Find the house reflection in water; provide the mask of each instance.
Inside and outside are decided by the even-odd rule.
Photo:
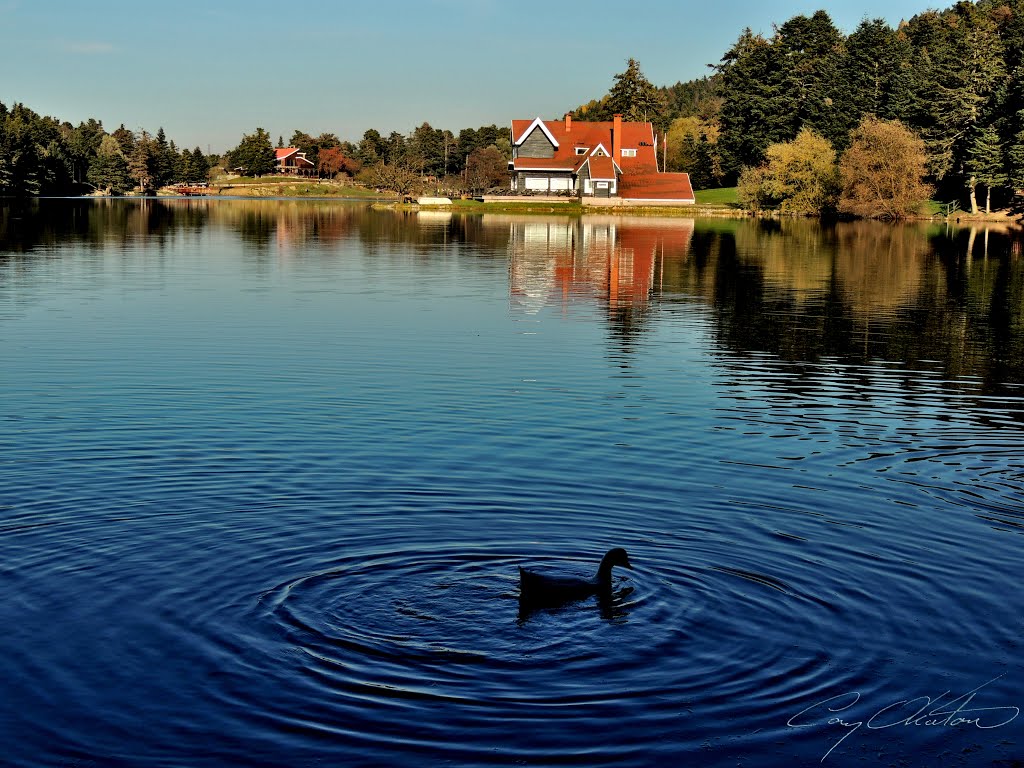
[[[645,308],[659,282],[665,259],[685,260],[694,228],[694,219],[658,219],[619,216],[595,217],[588,216],[580,219],[546,218],[491,220],[487,224],[509,226],[510,301],[513,308],[526,313],[538,312],[545,307],[559,306],[566,312],[571,304],[582,301],[604,304],[611,320],[625,320],[622,314]]]

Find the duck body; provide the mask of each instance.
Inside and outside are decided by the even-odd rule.
[[[612,579],[612,567],[619,566],[632,569],[626,551],[621,548],[614,548],[607,553],[602,560],[596,575],[590,578],[566,574],[541,572],[520,567],[520,603],[532,606],[556,606],[597,595],[599,597],[611,597]]]

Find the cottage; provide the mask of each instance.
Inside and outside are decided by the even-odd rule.
[[[294,147],[288,147],[275,149],[275,157],[276,161],[275,168],[276,173],[306,176],[311,175],[314,171],[314,163],[305,157],[305,153]]]
[[[510,164],[512,190],[517,192],[559,194],[598,198],[618,198],[636,202],[693,203],[694,197],[688,173],[662,173],[657,167],[657,142],[651,122],[625,122],[619,114],[610,122],[574,121],[569,113],[561,121],[513,120],[511,129],[512,157]]]

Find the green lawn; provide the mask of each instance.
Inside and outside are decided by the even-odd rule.
[[[727,188],[722,188],[699,190],[695,191],[696,204],[701,205],[736,206],[737,202],[736,186]]]

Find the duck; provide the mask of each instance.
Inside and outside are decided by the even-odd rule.
[[[618,547],[609,550],[602,559],[595,576],[591,578],[565,574],[547,574],[520,567],[520,603],[531,606],[556,606],[595,595],[605,600],[612,596],[612,568],[617,566],[633,570],[625,549]]]

